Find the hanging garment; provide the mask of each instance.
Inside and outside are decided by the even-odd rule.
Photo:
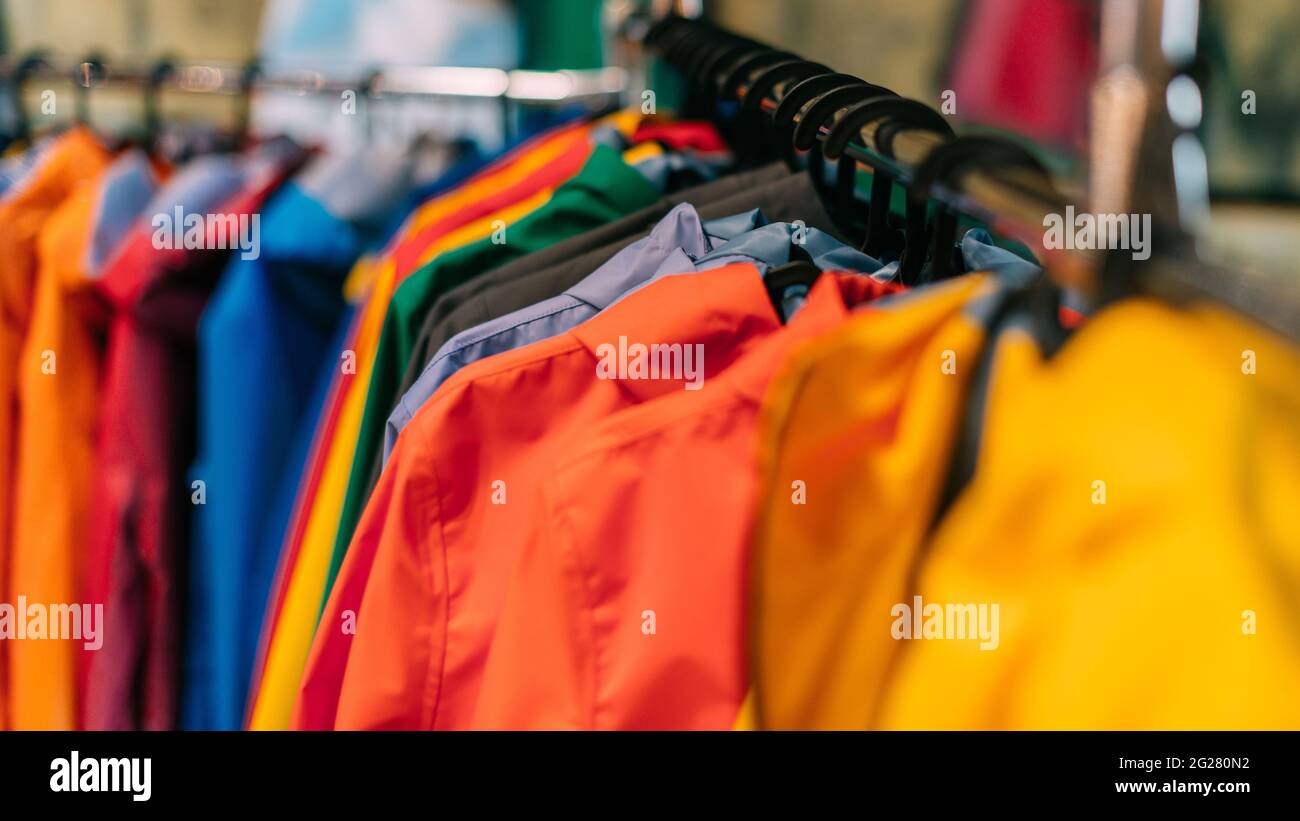
[[[810,226],[823,227],[831,223],[806,175],[792,175],[781,166],[775,165],[755,171],[738,174],[673,194],[636,213],[536,251],[449,290],[438,299],[426,315],[409,358],[398,396],[406,394],[440,347],[457,334],[516,310],[523,310],[535,302],[562,294],[648,231],[674,206],[683,202],[700,202],[701,215],[713,220],[758,207],[780,221],[805,220]],[[322,600],[323,607],[346,551],[346,542],[336,541]],[[367,496],[377,484],[382,463],[378,459],[372,467]]]
[[[499,226],[509,224],[543,205],[550,198],[545,175],[535,178],[535,190],[517,187],[518,183],[570,151],[589,156],[597,129],[625,133],[641,122],[638,115],[620,112],[592,123],[561,127],[536,138],[511,151],[469,179],[417,208],[405,221],[378,260],[359,262],[350,276],[344,294],[357,293],[354,282],[369,281],[368,297],[353,321],[340,355],[340,369],[320,417],[312,446],[309,467],[305,469],[281,557],[263,634],[275,633],[305,540],[316,544],[325,539],[333,540],[338,524],[339,508],[356,442],[355,432],[368,382],[380,328],[395,285],[401,279],[395,260],[398,248],[406,247],[406,258],[419,260],[484,238]],[[494,214],[466,221],[463,216],[474,214],[473,204],[513,185],[512,192],[525,198]],[[259,690],[266,650],[259,653],[254,690]],[[271,639],[265,634],[260,645],[269,647]]]
[[[394,293],[379,344],[365,400],[365,405],[334,550],[344,549],[369,492],[369,480],[375,464],[382,458],[383,433],[388,414],[398,401],[397,382],[410,355],[422,315],[445,290],[501,262],[518,257],[655,203],[661,193],[611,150],[599,145],[580,174],[558,190],[548,205],[511,226],[506,237],[489,237],[446,254],[402,284]]]
[[[470,364],[444,383],[403,432],[349,549],[315,638],[295,713],[295,726],[305,728],[449,728],[469,726],[494,624],[538,487],[550,479],[549,464],[594,422],[621,408],[682,390],[693,380],[712,378],[777,328],[774,311],[755,267],[739,264],[687,276],[668,276],[631,294],[583,324],[556,337]],[[667,340],[707,352],[688,374],[686,364],[655,379],[600,379],[598,367],[620,343]],[[344,617],[355,613],[356,635],[346,632]]]
[[[644,240],[637,240],[563,294],[467,331],[450,340],[430,363],[410,391],[401,398],[388,420],[385,435],[385,456],[390,453],[398,435],[419,408],[452,373],[472,361],[553,336],[586,320],[630,291],[659,277],[740,262],[751,262],[762,272],[772,266],[788,263],[792,240],[797,233],[803,248],[818,268],[874,272],[881,264],[816,229],[769,222],[758,208],[704,224],[692,206],[683,204],[672,210]]]
[[[999,337],[991,366],[975,475],[914,561],[901,601],[998,606],[990,639],[887,641],[888,672],[881,681],[856,681],[855,713],[813,713],[819,722],[887,728],[1188,730],[1300,728],[1300,522],[1294,510],[1300,491],[1300,353],[1272,333],[1220,308],[1198,305],[1180,309],[1143,298],[1109,306],[1088,321],[1054,358],[1045,361],[1027,333],[1015,325]],[[836,631],[887,631],[889,606],[874,590],[856,590],[863,609]],[[819,611],[835,607],[846,587],[829,588]],[[794,696],[772,666],[764,666],[773,685]],[[834,669],[836,691],[855,684]],[[804,712],[800,701],[781,702]]]
[[[815,191],[804,174],[777,180],[768,185],[716,203],[708,207],[712,220],[735,216],[737,210],[754,210],[754,204],[771,205],[773,211],[782,216],[797,214],[802,216],[792,217],[803,223],[804,215],[811,215],[812,220],[821,221],[824,212]],[[782,263],[788,259],[788,241],[784,247],[768,246],[752,253],[737,254],[731,261],[746,261]],[[841,260],[824,259],[825,264],[844,268],[870,270],[878,267],[878,263],[863,255],[850,255]],[[382,451],[376,453],[370,469],[364,493],[355,495],[357,510],[377,484],[382,464]],[[344,536],[352,531],[346,527],[350,519],[346,511],[335,545],[331,568],[338,568],[348,546]],[[733,236],[750,226],[746,221],[749,217],[741,216],[741,224],[727,229],[726,233]],[[839,245],[830,235],[817,233],[817,237],[826,237],[826,253],[831,253]],[[694,266],[686,257],[680,257],[677,265],[683,270],[690,270]],[[576,272],[572,266],[568,266],[558,275],[571,276]],[[558,273],[553,271],[544,274],[550,278]],[[408,360],[415,354],[413,349],[407,356]],[[591,268],[584,268],[581,275],[585,275]],[[355,492],[350,484],[350,496]],[[808,205],[807,210],[801,210],[804,204]]]
[[[1089,321],[1054,359],[1045,363],[1020,323],[1008,323],[990,368],[975,477],[930,536],[938,491],[949,469],[949,445],[958,413],[952,383],[969,380],[975,358],[956,332],[975,328],[963,320],[943,339],[934,335],[918,358],[908,403],[892,408],[885,365],[899,360],[861,324],[807,354],[772,393],[765,495],[760,515],[753,629],[758,721],[761,727],[1018,728],[1173,728],[1295,725],[1286,692],[1296,679],[1297,655],[1272,641],[1291,641],[1288,633],[1257,642],[1244,628],[1264,612],[1288,624],[1300,539],[1278,512],[1297,475],[1294,390],[1299,359],[1257,328],[1210,309],[1182,311],[1136,301],[1113,306]],[[792,477],[807,477],[807,505],[781,505]],[[1256,356],[1273,364],[1268,375],[1252,371]],[[935,358],[951,366],[946,383],[934,369]],[[988,299],[971,315],[989,316]]]
[[[340,354],[339,370],[329,391],[319,421],[280,556],[272,595],[266,612],[254,678],[253,704],[259,699],[267,660],[301,556],[318,554],[322,542],[333,539],[337,528],[338,514],[355,445],[355,436],[383,317],[398,277],[394,250],[428,224],[439,223],[446,232],[441,236],[422,233],[423,246],[413,254],[434,253],[481,239],[493,230],[496,219],[505,225],[537,209],[551,197],[545,188],[493,215],[457,226],[454,215],[469,203],[461,196],[489,196],[493,187],[503,183],[501,174],[509,174],[513,163],[527,163],[534,171],[539,161],[533,155],[549,144],[540,138],[473,177],[471,181],[426,204],[408,218],[384,254],[375,260],[358,262],[348,280],[370,279],[369,295],[353,319]],[[318,546],[304,551],[304,543]],[[543,163],[554,154],[543,153]]]
[[[490,238],[450,254],[401,285],[394,294],[376,358],[377,365],[367,393],[366,410],[358,440],[357,454],[341,521],[337,543],[346,544],[368,492],[371,467],[382,454],[383,431],[389,412],[398,403],[397,382],[410,355],[423,313],[446,288],[506,260],[544,248],[554,242],[625,215],[655,202],[660,192],[626,164],[614,152],[599,146],[579,176],[558,190],[548,206],[510,228],[505,243]]]
[[[489,321],[563,293],[631,243],[648,235],[653,226],[677,205],[688,202],[698,209],[703,219],[714,219],[757,208],[778,222],[804,218],[808,225],[826,230],[831,220],[824,213],[819,199],[804,175],[792,175],[780,164],[773,164],[748,172],[740,172],[668,195],[649,207],[526,256],[474,278],[442,295],[426,314],[399,389],[399,395],[409,391],[438,350],[454,336]],[[770,184],[779,180],[786,184],[779,188]],[[793,183],[805,181],[802,188]]]
[[[791,321],[698,390],[679,392],[620,411],[596,423],[552,465],[513,571],[484,672],[472,724],[477,728],[596,729],[731,729],[747,688],[743,651],[749,532],[756,481],[754,458],[757,416],[767,382],[795,345],[843,322],[852,307],[901,288],[853,273],[821,276]]]
[[[190,554],[191,576],[203,589],[190,592],[210,646],[206,663],[230,671],[241,690],[230,697],[239,707],[220,728],[239,729],[266,601],[289,513],[276,505],[276,490],[285,470],[302,468],[292,457],[298,448],[295,432],[315,421],[307,414],[321,369],[334,364],[336,329],[345,311],[341,283],[363,248],[373,240],[366,233],[387,223],[389,203],[400,197],[409,164],[401,157],[370,152],[364,156],[320,158],[276,194],[262,215],[263,246],[257,259],[232,258],[203,313],[198,330],[199,423],[198,454],[189,479],[205,482],[207,501],[195,509]],[[354,184],[358,177],[368,181],[362,189]]]
[[[674,273],[693,269],[693,261],[740,233],[757,227],[762,216],[756,211],[746,215],[747,219],[719,221],[705,225],[692,205],[682,204],[670,211],[645,238],[633,242],[586,277],[562,293],[458,334],[437,352],[414,385],[400,399],[387,421],[385,436],[385,460],[400,432],[441,383],[468,363],[553,336],[574,327],[599,312],[631,290],[649,281],[671,260]]]
[[[0,198],[12,188],[22,186],[32,170],[36,168],[46,151],[54,141],[49,138],[45,138],[14,153],[9,152],[13,149],[6,150],[4,157],[0,161]]]
[[[841,242],[830,234],[800,223],[768,223],[761,213],[754,211],[732,216],[742,226],[755,225],[752,229],[732,231],[733,236],[698,259],[692,260],[695,269],[700,270],[740,262],[751,262],[763,273],[772,267],[789,263],[791,248],[797,246],[811,259],[815,266],[823,270],[837,269],[846,271],[871,272],[880,280],[887,281],[893,278],[892,273],[880,274],[881,265],[879,261]]]
[[[16,498],[15,477],[18,416],[18,382],[21,350],[31,322],[38,271],[38,237],[51,213],[84,181],[93,179],[109,164],[108,154],[89,131],[78,128],[61,135],[48,146],[34,166],[0,198],[0,587],[4,601],[17,606],[17,591],[8,573],[12,562],[13,515]],[[76,722],[75,705],[65,692],[47,700],[43,692],[40,661],[53,651],[32,646],[52,643],[43,641],[4,641],[0,646],[0,729],[34,729],[73,728]],[[72,655],[67,669],[60,668],[58,675],[71,675]],[[24,663],[30,657],[36,664]]]
[[[523,154],[516,160],[476,178],[423,206],[408,220],[408,225],[391,251],[399,281],[430,261],[436,252],[430,247],[436,240],[454,230],[545,191],[553,189],[575,175],[587,160],[592,149],[589,129],[584,126],[572,126],[534,146],[525,146]]]
[[[266,714],[287,722],[318,617],[332,552],[341,528],[350,533],[365,500],[363,495],[371,464],[382,456],[383,425],[397,397],[392,396],[410,350],[422,311],[445,290],[487,269],[656,202],[661,194],[613,150],[597,145],[579,175],[558,189],[543,207],[518,219],[497,216],[479,234],[476,242],[453,246],[398,286],[393,295],[370,372],[358,374],[367,390],[352,393],[351,419],[342,418],[336,436],[347,437],[352,430],[352,448],[343,443],[321,477],[322,489],[328,485],[339,493],[325,498],[327,505],[308,525],[269,646],[260,689],[279,706]],[[505,229],[505,243],[491,234]]]
[[[251,251],[256,253],[253,215],[267,196],[302,159],[301,149],[275,140],[244,157],[216,156],[199,158],[177,173],[146,207],[149,224],[136,227],[97,283],[112,312],[101,394],[100,431],[89,533],[88,587],[104,593],[105,643],[91,670],[90,690],[101,703],[87,706],[114,724],[156,729],[175,727],[177,709],[181,571],[190,508],[199,489],[186,485],[184,474],[193,457],[194,331],[206,297],[229,254],[248,252],[235,242],[252,238]],[[221,672],[204,666],[206,626],[200,621],[189,624],[193,638],[185,647],[185,697],[192,710],[206,704],[206,694],[221,686]],[[202,241],[199,248],[167,242],[173,230]]]
[[[589,158],[594,147],[602,144],[619,151],[629,148],[629,137],[646,118],[628,109],[590,122],[579,122],[549,131],[515,149],[463,184],[420,206],[406,221],[390,251],[396,266],[396,279],[400,281],[417,269],[429,263],[441,250],[433,244],[454,230],[508,207],[555,188],[576,174]],[[699,130],[697,124],[663,123],[656,133],[668,143],[684,141],[670,136],[682,131],[692,135]],[[647,159],[661,154],[663,149],[646,142]],[[635,164],[636,158],[632,156],[627,162]]]
[[[290,536],[289,528],[294,524],[300,486],[305,481],[304,474],[312,465],[318,443],[316,439],[317,431],[312,422],[319,420],[324,412],[339,371],[339,358],[327,356],[322,358],[312,381],[313,391],[300,417],[307,421],[294,431],[291,454],[276,483],[268,519],[270,523],[261,538],[266,555],[273,557],[275,566],[262,614],[246,702],[246,717],[253,710],[259,689],[270,637],[265,628],[277,618],[275,593],[287,583],[280,577],[285,567],[285,557],[281,550]],[[334,336],[325,346],[325,351],[337,353],[343,348],[355,314],[355,306],[348,305],[336,327]]]
[[[857,316],[796,352],[765,397],[759,437],[761,482],[756,511],[750,639],[757,720],[762,727],[801,729],[860,726],[871,705],[863,703],[863,693],[876,692],[887,670],[890,606],[907,600],[910,565],[930,526],[946,474],[958,420],[990,321],[1009,291],[990,275],[967,275],[876,302],[871,313]]]
[[[50,729],[76,729],[79,725],[79,663],[94,657],[103,638],[103,614],[94,608],[99,601],[83,587],[87,517],[93,476],[102,342],[106,313],[95,292],[95,280],[100,273],[97,249],[121,240],[153,191],[153,175],[146,156],[131,151],[76,187],[48,217],[38,239],[39,264],[29,328],[20,357],[13,535],[9,571],[11,595],[42,606],[66,603],[81,611],[70,622],[79,625],[81,637],[51,635],[50,641],[21,642],[12,649],[15,725]]]

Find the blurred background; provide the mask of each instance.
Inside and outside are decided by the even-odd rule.
[[[627,54],[612,37],[609,25],[629,0],[26,0],[4,0],[0,20],[4,58],[10,66],[38,53],[67,61],[93,58],[108,66],[164,60],[260,66],[265,71],[302,71],[359,85],[377,66],[445,66],[539,69],[587,69],[626,62]],[[1089,86],[1097,75],[1099,3],[1080,0],[929,0],[907,3],[884,0],[701,0],[678,4],[730,28],[937,106],[952,92],[957,120],[1020,133],[1051,152],[1058,168],[1080,174],[1076,161],[1087,155]],[[1204,99],[1200,130],[1208,156],[1214,239],[1224,250],[1295,270],[1300,244],[1300,5],[1291,0],[1203,0],[1199,20],[1197,71]],[[314,142],[406,140],[419,133],[444,138],[471,133],[490,150],[506,140],[520,117],[554,115],[517,110],[503,118],[499,101],[477,99],[385,99],[372,104],[365,118],[339,118],[337,100],[287,92],[258,92],[251,106],[252,129],[259,133],[287,132]],[[163,90],[156,101],[168,120],[238,122],[246,103],[237,95],[205,95]],[[108,84],[81,97],[92,122],[102,130],[125,129],[142,116],[142,93]],[[79,87],[69,80],[27,85],[21,102],[34,127],[73,119]],[[0,122],[13,119],[14,100],[0,104]],[[43,91],[66,104],[41,105]]]

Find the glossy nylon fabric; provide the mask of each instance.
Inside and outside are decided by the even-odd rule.
[[[284,474],[299,470],[297,431],[310,425],[315,407],[311,402],[321,370],[334,363],[336,328],[345,313],[341,283],[367,240],[352,223],[333,214],[317,199],[292,182],[274,197],[263,215],[264,247],[256,260],[232,259],[199,323],[199,450],[189,477],[206,483],[207,501],[195,509],[189,562],[200,571],[190,577],[203,588],[190,593],[206,610],[203,619],[209,630],[230,636],[210,663],[232,667],[242,687],[249,681],[267,597],[287,522],[287,512],[275,500]],[[245,693],[235,694],[241,708],[224,730],[241,726]]]
[[[322,411],[282,550],[259,644],[259,661],[255,668],[250,727],[283,727],[287,708],[271,694],[266,707],[261,707],[267,665],[291,591],[295,602],[309,600],[319,558],[333,539],[356,440],[355,433],[384,314],[396,284],[414,261],[483,238],[493,230],[493,220],[512,221],[541,206],[549,199],[547,165],[555,165],[558,158],[585,157],[590,150],[587,127],[565,127],[520,146],[463,183],[439,195],[412,213],[379,258],[360,260],[349,279],[371,279],[368,296],[353,319],[344,344],[339,350],[339,367]],[[476,204],[504,191],[519,199],[495,214],[479,215]],[[295,679],[294,661],[277,664],[275,693],[285,692],[285,682]],[[299,564],[305,555],[309,568],[299,573]],[[399,272],[398,256],[408,265]]]
[[[263,628],[252,690],[260,695],[266,663],[302,555],[313,565],[337,532],[339,509],[355,447],[360,408],[368,382],[380,328],[396,284],[410,272],[410,265],[491,234],[496,220],[508,224],[548,202],[557,169],[563,174],[572,162],[582,163],[591,151],[594,129],[611,127],[621,133],[634,129],[641,117],[621,111],[593,123],[560,127],[533,139],[507,153],[465,181],[448,188],[424,204],[406,219],[381,256],[359,260],[343,289],[346,295],[358,293],[355,283],[365,282],[368,293],[340,349],[340,366],[321,413],[279,561],[274,586]],[[480,206],[490,198],[498,205],[501,192],[509,192],[510,204],[494,214],[483,212]],[[298,585],[310,591],[316,574],[313,568]],[[463,172],[455,168],[450,173],[459,179]]]
[[[132,173],[148,178],[150,171],[142,157],[132,155],[79,182],[42,225],[38,239],[38,265],[29,326],[22,346],[17,377],[17,427],[13,527],[9,571],[11,603],[20,596],[36,604],[95,602],[84,587],[86,523],[94,465],[98,385],[105,313],[95,297],[90,248],[100,227],[113,232],[119,242],[123,233],[101,223],[104,199],[118,199]],[[81,662],[95,651],[84,651],[85,644],[70,637],[58,640],[12,642],[14,725],[45,729],[73,729],[80,726]],[[129,215],[139,211],[148,199],[146,195],[122,198],[113,204]],[[79,620],[84,635],[91,630],[102,641],[104,622]]]
[[[997,649],[980,651],[978,641],[911,641],[895,643],[891,673],[872,697],[874,725],[886,728],[1097,729],[1300,729],[1300,522],[1294,511],[1300,492],[1300,353],[1271,332],[1210,305],[1179,309],[1143,298],[1108,307],[1089,320],[1054,358],[1045,362],[1027,334],[1015,327],[998,340],[984,418],[978,471],[919,556],[914,591],[926,601],[998,603]]]
[[[564,292],[631,243],[645,237],[658,221],[679,204],[690,203],[708,220],[756,207],[772,214],[772,207],[790,205],[790,197],[763,199],[761,193],[770,189],[765,183],[797,177],[776,163],[750,171],[738,172],[669,194],[649,207],[499,267],[443,294],[426,314],[399,390],[405,394],[431,359],[445,343],[458,333]],[[713,206],[738,194],[747,195],[748,199],[727,210],[713,210]]]
[[[766,384],[793,347],[845,321],[849,309],[900,288],[859,274],[822,275],[793,319],[713,380],[616,413],[592,425],[578,443],[554,463],[513,570],[486,666],[472,724],[479,729],[731,729],[747,688],[743,649],[749,534],[757,471],[754,463],[757,416]]]
[[[19,386],[21,420],[17,472],[18,486],[14,536],[13,587],[30,601],[104,603],[97,591],[87,584],[87,525],[94,474],[99,403],[98,391],[104,355],[103,338],[108,316],[94,289],[100,270],[95,249],[118,245],[148,201],[155,183],[148,161],[140,152],[129,152],[116,158],[97,178],[83,182],[46,221],[39,238],[41,266],[33,308],[33,320],[24,344]],[[77,727],[90,727],[87,719],[98,679],[91,665],[103,659],[104,620],[86,625],[83,612],[82,631],[93,628],[96,633],[89,650],[83,641],[48,642],[46,658],[31,662],[43,677],[35,691],[43,701],[73,697],[79,708]],[[68,650],[76,660],[75,672],[69,677]]]
[[[268,650],[267,661],[251,726],[266,728],[286,726],[324,596],[324,588],[339,526],[339,505],[350,503],[353,490],[349,476],[378,457],[384,419],[420,319],[421,311],[444,290],[496,265],[636,210],[660,195],[612,149],[596,145],[581,172],[543,202],[528,202],[470,225],[443,238],[446,250],[396,288],[385,316],[382,330],[369,326],[378,338],[373,359],[365,370],[359,369],[335,435],[340,442],[323,472],[321,488],[329,492],[309,522]],[[505,226],[509,242],[494,242],[492,234]],[[366,427],[383,406],[382,417]]]
[[[408,390],[419,375],[416,366],[423,367],[436,352],[441,343],[484,322],[566,291],[605,263],[652,226],[654,219],[672,208],[663,208],[665,201],[693,202],[702,216],[712,222],[759,208],[765,216],[780,221],[802,220],[811,227],[829,226],[831,221],[806,174],[791,174],[779,168],[768,168],[729,176],[702,186],[678,192],[647,209],[529,255],[476,278],[443,294],[426,313],[401,384]],[[592,236],[623,237],[582,253],[578,242]],[[377,484],[382,466],[377,459],[372,469],[369,487]],[[343,553],[336,551],[330,570],[329,589]],[[537,259],[545,267],[529,272],[528,262]],[[471,290],[480,283],[486,286],[480,291]],[[567,248],[579,254],[570,257]]]
[[[565,292],[458,334],[438,351],[412,387],[403,394],[385,423],[385,462],[399,433],[438,387],[465,364],[559,334],[598,313],[629,291],[661,275],[686,272],[694,267],[694,260],[704,256],[716,246],[758,226],[763,218],[756,210],[742,219],[718,220],[706,225],[692,205],[678,204],[653,227],[648,236],[627,246]]]
[[[872,312],[856,317],[795,353],[765,398],[759,437],[760,492],[757,500],[750,635],[758,721],[762,727],[815,728],[837,726],[862,710],[862,691],[876,685],[886,673],[882,645],[893,644],[887,629],[875,629],[895,601],[902,601],[912,556],[926,534],[944,481],[958,418],[985,336],[984,319],[1002,295],[997,280],[985,275],[969,275],[875,302]]]
[[[694,207],[683,203],[672,210],[643,240],[635,241],[565,293],[467,331],[448,341],[389,415],[385,432],[385,457],[412,416],[446,378],[469,362],[560,333],[592,316],[635,288],[643,287],[658,277],[739,262],[752,262],[762,271],[787,262],[795,230],[800,232],[803,248],[818,268],[869,271],[879,269],[879,262],[814,228],[796,227],[789,223],[770,223],[758,208],[709,222],[706,229]],[[688,213],[691,217],[688,230],[682,220]]]
[[[315,543],[334,534],[345,476],[337,478],[351,461],[355,434],[336,435],[340,424],[355,426],[356,410],[345,411],[355,386],[365,389],[381,323],[395,284],[410,268],[397,269],[398,249],[405,248],[404,258],[417,260],[450,247],[478,239],[491,232],[491,219],[476,215],[475,204],[504,190],[523,199],[497,218],[516,217],[540,206],[548,199],[546,167],[561,157],[586,157],[590,150],[590,125],[564,126],[534,139],[509,152],[463,182],[445,190],[423,204],[405,220],[381,255],[358,261],[344,288],[345,295],[359,292],[353,283],[366,282],[364,304],[353,318],[344,345],[339,348],[340,366],[320,417],[280,558],[262,635],[253,691],[260,691],[266,655],[273,640],[288,591],[309,533]],[[615,114],[614,121],[622,123],[625,118]],[[461,176],[460,169],[452,169],[453,176]],[[324,497],[317,502],[324,483]]]
[[[867,323],[853,323],[802,358],[773,392],[764,441],[767,489],[760,507],[752,663],[757,677],[757,724],[766,728],[1145,729],[1295,728],[1300,722],[1293,690],[1300,673],[1295,604],[1300,583],[1300,534],[1287,510],[1300,482],[1300,378],[1297,353],[1264,330],[1212,307],[1177,308],[1136,298],[1107,308],[1088,321],[1053,359],[1047,361],[1016,321],[997,337],[974,477],[931,534],[925,524],[944,474],[955,415],[933,363],[943,349],[955,351],[958,375],[970,361],[955,324],[923,348],[906,402],[890,401],[891,380],[870,362],[888,363],[886,338],[873,339]],[[930,606],[998,605],[997,630],[984,638],[962,638],[939,620],[929,638],[909,639],[896,619],[917,597]],[[793,477],[808,477],[807,505],[781,504]],[[1253,633],[1254,619],[1275,629]]]
[[[201,248],[157,247],[156,215],[180,207],[191,214],[234,216],[248,226],[268,195],[300,164],[304,154],[290,142],[270,141],[241,156],[204,156],[174,175],[146,206],[151,222],[138,224],[97,283],[112,313],[100,400],[101,414],[89,532],[90,572],[97,575],[96,588],[104,591],[105,637],[114,647],[97,665],[112,662],[103,685],[95,688],[96,698],[114,701],[102,709],[118,711],[112,720],[147,728],[172,728],[176,723],[178,694],[196,704],[222,684],[221,678],[192,675],[208,648],[201,625],[193,624],[199,640],[181,644],[183,572],[188,518],[193,506],[185,472],[193,456],[195,329],[206,299],[234,248],[219,246],[210,220]],[[181,655],[191,675],[179,687],[176,680]]]
[[[340,564],[349,539],[369,492],[373,468],[381,459],[387,418],[399,399],[398,385],[413,350],[423,316],[442,293],[480,273],[638,210],[656,201],[661,193],[612,149],[597,145],[579,175],[558,189],[545,206],[509,225],[506,242],[490,235],[469,246],[453,250],[419,271],[395,290],[384,324],[364,402],[364,412],[356,435],[355,450],[329,565]]]
[[[74,129],[53,140],[38,156],[33,166],[18,175],[0,200],[0,589],[6,602],[15,602],[8,573],[12,557],[12,516],[15,499],[14,472],[16,464],[17,398],[20,352],[30,324],[38,265],[38,235],[49,216],[82,181],[93,178],[108,163],[107,154],[92,134],[83,129]],[[0,728],[44,728],[57,721],[57,726],[69,726],[76,721],[72,706],[63,700],[50,712],[27,719],[16,715],[12,699],[13,675],[10,656],[15,643],[7,641],[0,645]]]
[[[602,344],[617,345],[619,337],[704,344],[703,378],[713,378],[777,327],[775,314],[754,266],[741,264],[708,271],[660,279],[564,334],[470,364],[447,381],[403,432],[353,540],[316,635],[295,712],[294,727],[439,729],[469,726],[495,621],[526,524],[531,520],[537,489],[550,478],[550,464],[596,421],[621,408],[683,390],[684,379],[627,380],[595,378]],[[340,630],[346,610],[356,614],[356,635]]]
[[[368,150],[317,157],[284,192],[287,238],[277,267],[287,266],[294,273],[280,279],[281,285],[298,284],[281,290],[280,308],[301,315],[300,325],[329,324],[328,315],[335,315],[333,337],[321,352],[337,356],[347,348],[346,339],[353,329],[353,309],[341,301],[355,296],[357,284],[374,266],[374,257],[356,255],[376,241],[395,238],[399,220],[406,220],[423,199],[434,197],[461,183],[482,168],[483,160],[476,152],[460,160],[435,180],[410,189],[411,155]],[[319,468],[317,432],[312,423],[320,419],[327,400],[333,404],[341,360],[318,355],[311,397],[293,429],[291,454],[274,482],[273,498],[265,514],[267,523],[256,538],[266,545],[261,549],[281,574],[291,557],[281,554],[281,545],[297,543],[287,534],[296,510],[299,478],[309,481]],[[268,637],[260,632],[250,691],[255,693],[259,686]],[[334,242],[308,243],[293,239],[296,227],[305,228],[303,235],[334,230]],[[278,596],[271,596],[255,624],[274,623],[279,613]],[[358,175],[367,178],[370,186],[360,192],[353,182]],[[321,279],[342,279],[342,288],[318,285]],[[281,581],[270,581],[276,592],[284,587]],[[304,304],[292,305],[293,299],[302,299]]]

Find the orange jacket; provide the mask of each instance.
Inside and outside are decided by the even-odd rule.
[[[19,594],[40,605],[77,602],[66,550],[75,534],[66,530],[51,535],[48,542],[38,529],[25,539],[21,557],[14,554],[14,515],[17,505],[44,504],[38,487],[29,487],[20,497],[16,483],[20,402],[35,418],[47,410],[38,396],[53,384],[41,384],[46,349],[55,352],[59,373],[77,381],[78,341],[59,336],[62,286],[75,280],[76,263],[89,233],[89,214],[83,202],[74,202],[54,220],[50,218],[80,185],[96,178],[109,162],[109,155],[89,131],[78,128],[61,135],[46,150],[26,179],[0,201],[0,593],[0,600],[17,607]],[[74,679],[75,650],[72,641],[0,641],[0,727],[42,729],[74,728],[75,710],[71,689],[51,688],[51,682],[71,683]],[[43,462],[41,482],[62,482],[60,462]],[[59,554],[46,565],[45,548]],[[25,344],[34,326],[41,336]]]
[[[731,729],[748,686],[743,654],[750,529],[756,481],[756,432],[758,412],[768,381],[795,344],[843,322],[852,306],[900,288],[855,274],[821,276],[793,320],[699,390],[677,392],[617,413],[592,426],[550,472],[538,511],[512,574],[507,597],[491,647],[474,718],[474,727],[511,729]]]
[[[249,726],[255,729],[283,729],[301,669],[302,657],[315,629],[361,421],[361,415],[381,329],[394,289],[410,274],[437,255],[490,235],[496,219],[509,224],[546,203],[554,187],[577,171],[592,150],[589,124],[560,128],[524,144],[461,185],[421,205],[408,217],[381,257],[363,263],[374,271],[370,290],[350,329],[345,349],[354,353],[355,368],[337,374],[320,420],[279,565],[262,632],[258,662],[249,696]]]
[[[624,407],[683,390],[686,379],[603,379],[598,376],[604,345],[664,342],[704,344],[703,376],[712,378],[779,325],[758,271],[751,265],[739,264],[691,275],[666,277],[634,293],[567,333],[471,364],[443,384],[404,430],[358,527],[316,634],[295,713],[295,726],[309,728],[457,728],[471,725],[481,674],[508,578],[534,510],[534,495],[550,478],[550,464],[594,421]]]

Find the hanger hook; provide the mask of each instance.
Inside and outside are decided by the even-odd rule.
[[[104,62],[96,52],[86,56],[76,69],[73,80],[77,87],[76,106],[76,121],[84,125],[90,123],[89,106],[90,89],[95,85],[104,81],[108,75]]]
[[[175,73],[175,65],[168,57],[163,57],[154,63],[148,74],[144,87],[144,98],[146,138],[151,146],[156,139],[161,130],[161,116],[159,102],[160,89]]]
[[[239,89],[242,103],[237,126],[240,137],[246,141],[249,137],[251,126],[251,119],[252,97],[255,85],[263,73],[261,63],[254,57],[246,63],[241,72],[239,82]]]
[[[19,64],[14,73],[12,80],[14,98],[16,131],[17,137],[24,141],[29,141],[31,136],[30,121],[24,107],[23,98],[26,84],[31,75],[43,69],[47,69],[51,66],[47,59],[47,53],[43,50],[34,50]]]

